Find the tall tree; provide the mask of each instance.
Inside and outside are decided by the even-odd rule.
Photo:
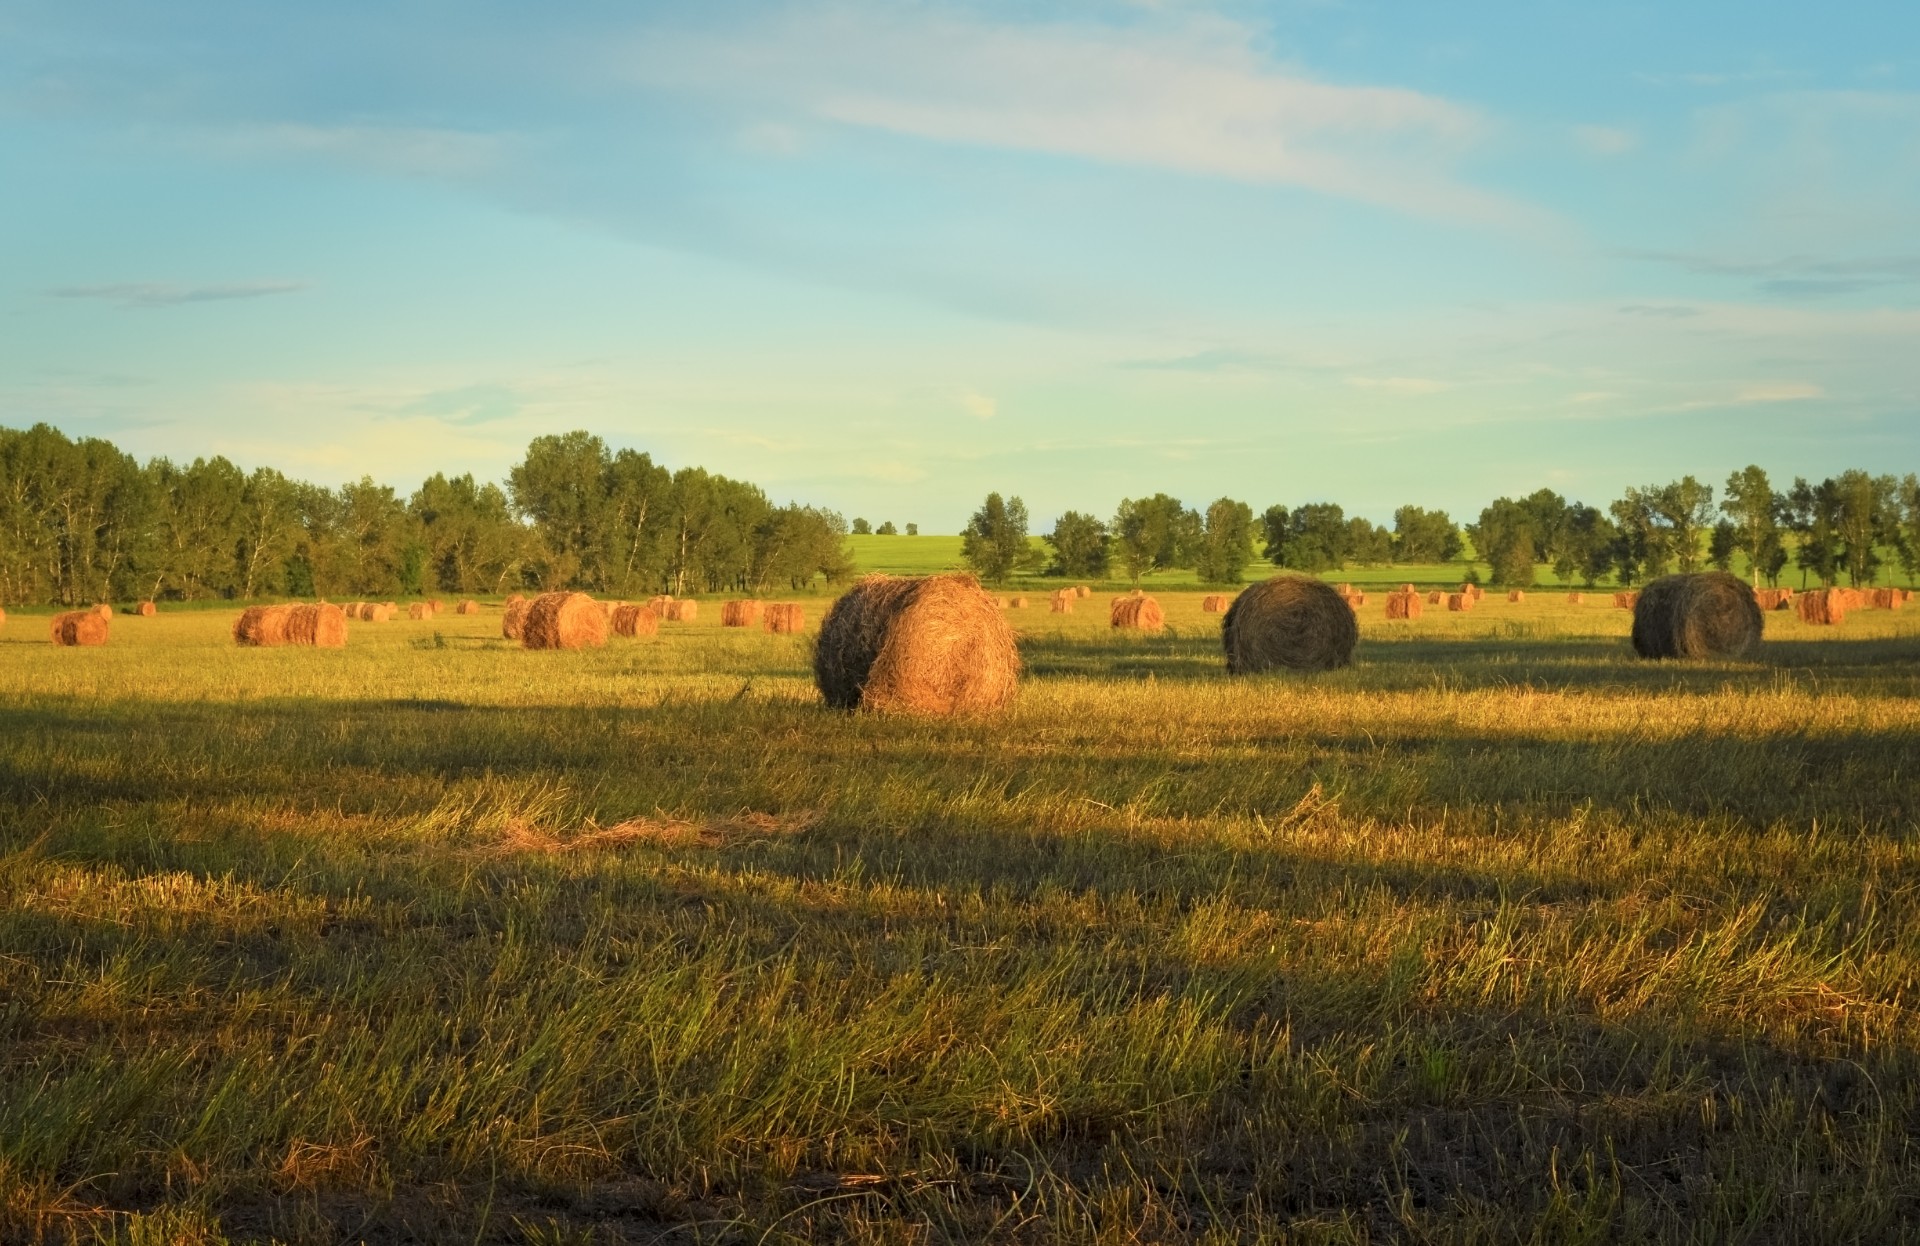
[[[995,583],[1003,582],[1017,569],[1031,564],[1032,553],[1028,539],[1028,513],[1023,501],[1018,496],[1005,500],[996,491],[988,495],[981,508],[972,515],[963,534],[962,553],[967,563],[983,580]]]
[[[1254,558],[1254,521],[1251,509],[1246,503],[1223,497],[1210,504],[1206,513],[1197,551],[1196,568],[1202,580],[1215,583],[1241,583],[1244,578],[1244,569]]]
[[[1106,525],[1093,516],[1069,510],[1057,519],[1052,532],[1043,538],[1054,550],[1052,573],[1071,578],[1104,579],[1108,573],[1110,558],[1110,540]]]
[[[1203,521],[1197,513],[1188,509],[1178,500],[1164,493],[1158,493],[1147,498],[1121,500],[1111,527],[1115,548],[1123,568],[1133,583],[1149,572],[1192,565],[1203,530]]]
[[[1650,488],[1646,491],[1654,516],[1668,531],[1668,546],[1683,574],[1696,570],[1701,554],[1702,539],[1713,523],[1713,488],[1688,475],[1678,481]]]
[[[1748,557],[1752,584],[1757,587],[1769,546],[1777,543],[1778,519],[1785,501],[1774,491],[1768,474],[1756,464],[1748,466],[1728,476],[1720,506],[1721,512],[1734,529],[1734,547]]]
[[[1447,512],[1442,510],[1425,510],[1416,506],[1407,505],[1397,508],[1394,514],[1394,560],[1400,563],[1439,563],[1450,562],[1457,558],[1463,549],[1461,534]]]

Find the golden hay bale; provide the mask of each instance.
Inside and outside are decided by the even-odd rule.
[[[1093,595],[1093,591],[1090,586],[1082,584],[1074,586],[1073,592],[1077,598],[1084,599],[1089,598]]]
[[[137,608],[137,614],[143,617],[153,617],[157,612],[156,604],[151,600],[147,600],[140,602]]]
[[[1641,592],[1635,606],[1630,643],[1641,658],[1678,659],[1748,656],[1760,645],[1764,619],[1752,589],[1745,581],[1725,572],[1715,571],[1665,576],[1650,582]]]
[[[1635,608],[1639,595],[1636,591],[1624,591],[1613,594],[1613,602],[1614,608],[1631,610]]]
[[[1164,626],[1164,612],[1156,600],[1137,591],[1132,594],[1115,599],[1110,608],[1110,628],[1159,632]]]
[[[616,636],[633,637],[658,634],[660,619],[650,607],[636,603],[623,603],[613,610],[610,619],[611,632]]]
[[[276,647],[287,643],[287,624],[292,607],[287,605],[252,606],[245,609],[232,626],[232,635],[236,644],[248,647]]]
[[[514,593],[509,595],[503,603],[503,607],[523,602],[527,600],[523,594]]]
[[[1446,603],[1447,594],[1435,589],[1429,593],[1427,599],[1427,605],[1442,605]]]
[[[822,625],[814,650],[814,678],[827,704],[836,708],[934,715],[981,713],[1002,709],[1016,694],[1021,664],[1011,629],[974,578],[960,573],[911,578],[869,574],[832,605]]]
[[[1009,599],[1009,608],[1016,609],[1025,609],[1029,603],[1025,596],[1015,596]]]
[[[721,606],[721,623],[723,627],[749,627],[759,623],[765,604],[757,600],[727,600]]]
[[[1386,600],[1386,618],[1391,619],[1419,619],[1423,611],[1423,601],[1419,594],[1413,591],[1402,591],[1389,594]]]
[[[1343,597],[1351,597],[1355,591],[1351,583],[1341,583],[1338,587],[1338,593]]]
[[[441,613],[444,607],[442,601],[438,599],[433,599],[426,603],[428,607],[430,614],[436,615]]]
[[[1079,594],[1072,588],[1055,591],[1050,598],[1050,612],[1055,613],[1072,613],[1074,609],[1074,604],[1079,598]]]
[[[283,643],[291,645],[332,648],[342,648],[346,645],[347,622],[344,612],[337,606],[324,603],[283,607],[287,612],[284,622]]]
[[[805,630],[805,614],[803,606],[797,603],[767,603],[763,615],[764,630],[773,634],[796,634]]]
[[[666,621],[685,622],[691,622],[696,621],[698,614],[698,602],[691,600],[674,600],[667,605],[665,617]]]
[[[603,646],[607,641],[608,621],[590,595],[574,592],[550,592],[535,598],[528,608],[521,630],[522,646],[529,649],[575,649]]]
[[[4,609],[0,609],[0,626],[4,626],[7,617]]]
[[[1366,604],[1367,598],[1365,592],[1354,592],[1348,596],[1348,602],[1350,606],[1356,609]]]
[[[96,608],[83,611],[66,612],[54,615],[50,624],[50,639],[54,645],[64,647],[87,646],[103,646],[109,641],[110,615],[103,616]]]
[[[1507,599],[1510,604],[1520,604],[1525,602],[1526,598],[1525,591],[1516,589],[1510,591]]]
[[[1202,610],[1206,613],[1224,613],[1229,607],[1231,599],[1227,595],[1221,594],[1209,594],[1204,597],[1202,603]]]
[[[668,617],[668,607],[674,600],[670,594],[663,594],[652,597],[647,604],[659,617],[664,618]]]
[[[102,618],[110,622],[113,615],[113,611],[111,605],[107,603],[99,603],[92,607],[93,612],[97,614]]]
[[[421,602],[415,602],[408,607],[407,616],[410,620],[421,621],[432,617],[433,612],[429,603]]]
[[[367,621],[380,622],[391,621],[395,616],[394,607],[386,604],[374,603],[364,608],[364,615]]]
[[[1899,609],[1903,603],[1903,599],[1897,589],[1876,589],[1871,591],[1871,603],[1874,608],[1883,609]]]
[[[1803,593],[1794,598],[1793,606],[1802,622],[1811,624],[1832,625],[1842,622],[1847,611],[1844,600],[1833,590],[1822,589]]]
[[[1225,616],[1222,635],[1228,673],[1249,674],[1275,669],[1328,670],[1348,665],[1359,634],[1354,612],[1335,589],[1316,578],[1284,574],[1251,586],[1239,594]]]
[[[526,618],[532,603],[517,595],[508,599],[505,605],[502,624],[502,635],[504,639],[517,641],[521,639]]]
[[[462,600],[457,609],[457,613],[461,615],[477,615],[481,613],[481,608],[478,602],[472,599]]]
[[[1398,591],[1405,593],[1414,593],[1417,591],[1414,585],[1410,583],[1403,583]]]
[[[1470,594],[1462,593],[1455,593],[1447,595],[1446,604],[1449,612],[1464,612],[1472,609],[1472,598]]]
[[[1582,593],[1578,592],[1571,592],[1567,594],[1567,603],[1571,605],[1582,605],[1584,602],[1584,597]]]

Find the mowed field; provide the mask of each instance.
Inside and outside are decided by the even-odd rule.
[[[1824,630],[1772,613],[1759,661],[1672,666],[1632,658],[1626,613],[1549,594],[1393,624],[1370,597],[1354,668],[1324,676],[1227,679],[1199,593],[1165,593],[1167,635],[1111,634],[1103,594],[1069,616],[1013,611],[1029,673],[1013,711],[992,720],[915,722],[825,711],[810,686],[808,638],[721,629],[713,601],[697,622],[586,653],[528,653],[498,639],[499,613],[353,626],[345,651],[234,649],[226,610],[116,618],[107,649],[54,650],[41,616],[14,614],[0,641],[0,1241],[247,1242],[1728,1242],[1920,1240],[1920,611],[1865,611]]]

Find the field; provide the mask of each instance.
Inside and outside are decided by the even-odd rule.
[[[1774,613],[1760,661],[1679,666],[1634,661],[1624,613],[1551,595],[1393,624],[1369,601],[1356,666],[1329,676],[1227,680],[1199,594],[1168,593],[1169,635],[1113,636],[1101,597],[1069,616],[1015,612],[1029,674],[1016,708],[995,721],[911,723],[823,711],[810,688],[806,639],[720,629],[711,602],[699,622],[588,653],[526,653],[497,639],[500,613],[354,626],[346,651],[235,650],[220,610],[115,619],[109,648],[56,651],[33,614],[0,628],[0,1242],[1306,1242],[1920,1241],[1920,612],[1863,612],[1823,630]]]

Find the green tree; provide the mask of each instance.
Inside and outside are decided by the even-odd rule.
[[[1802,587],[1806,588],[1808,574],[1818,577],[1821,584],[1831,586],[1838,581],[1841,543],[1839,534],[1841,503],[1838,488],[1831,478],[1813,486],[1803,478],[1797,476],[1786,496],[1784,524],[1797,535],[1793,559],[1802,572]]]
[[[1401,563],[1445,563],[1458,558],[1463,548],[1461,534],[1447,512],[1442,510],[1427,510],[1411,505],[1398,507],[1394,514],[1393,545],[1394,561]]]
[[[1784,501],[1774,490],[1767,473],[1757,465],[1748,466],[1728,476],[1719,510],[1735,530],[1734,547],[1749,558],[1751,582],[1757,587],[1770,546],[1778,545],[1778,520]]]
[[[513,582],[525,555],[526,530],[514,520],[506,495],[496,484],[478,484],[470,474],[450,478],[438,473],[424,482],[408,502],[408,509],[418,526],[424,546],[426,578],[430,589],[462,594],[502,590]]]
[[[1051,533],[1044,538],[1054,551],[1050,573],[1077,579],[1084,578],[1103,579],[1107,576],[1110,560],[1110,538],[1105,524],[1093,516],[1070,510],[1058,518]]]
[[[185,599],[235,596],[238,590],[239,557],[247,480],[237,467],[221,456],[210,459],[197,459],[184,469],[161,457],[147,464],[156,499],[154,531],[145,573],[145,596],[157,598],[166,593]]]
[[[998,492],[988,494],[981,509],[972,516],[963,534],[963,556],[967,563],[983,580],[995,583],[1004,582],[1014,571],[1032,565],[1032,552],[1028,538],[1028,514],[1024,503],[1018,496],[1004,501]]]
[[[1844,472],[1832,483],[1838,500],[1838,508],[1835,532],[1839,542],[1839,557],[1852,585],[1875,583],[1882,560],[1879,551],[1882,546],[1895,543],[1899,538],[1897,501],[1898,481],[1890,475],[1875,476],[1855,468]]]
[[[872,535],[872,529],[869,521],[863,518],[855,518],[852,522],[852,535]]]
[[[1255,525],[1251,509],[1246,503],[1223,497],[1212,503],[1207,509],[1197,550],[1196,567],[1200,578],[1205,582],[1232,584],[1243,583],[1245,567],[1254,560]]]
[[[1132,582],[1137,583],[1144,574],[1192,564],[1203,530],[1202,518],[1166,493],[1158,493],[1145,499],[1122,499],[1110,530],[1121,565]]]
[[[530,443],[523,461],[509,470],[508,490],[515,512],[531,524],[538,540],[529,570],[535,586],[545,589],[592,588],[604,580],[610,506],[605,483],[613,459],[602,440],[579,430],[563,434],[538,437]]]
[[[905,527],[905,534],[909,536],[915,536],[919,535],[919,527],[917,523],[913,522],[908,522]]]
[[[1646,492],[1655,519],[1667,529],[1667,547],[1676,561],[1680,572],[1689,573],[1696,570],[1700,557],[1702,538],[1713,522],[1713,488],[1688,475],[1666,485],[1650,487]]]
[[[1535,583],[1535,567],[1540,557],[1536,532],[1537,511],[1523,502],[1502,496],[1483,509],[1477,522],[1468,527],[1478,556],[1489,564],[1491,582],[1497,585],[1524,586]]]
[[[1899,482],[1896,495],[1898,507],[1898,527],[1895,545],[1903,568],[1911,579],[1920,579],[1920,476],[1909,474]]]
[[[898,534],[898,530],[892,521],[884,521],[875,528],[875,535],[886,536],[893,536]]]
[[[1738,551],[1739,533],[1732,523],[1723,519],[1715,524],[1710,533],[1708,563],[1720,572],[1730,572],[1735,555]]]
[[[1281,506],[1270,506],[1262,517],[1267,559],[1276,566],[1308,572],[1316,572],[1345,567],[1352,530],[1340,505],[1332,503],[1309,503],[1291,509]]]

